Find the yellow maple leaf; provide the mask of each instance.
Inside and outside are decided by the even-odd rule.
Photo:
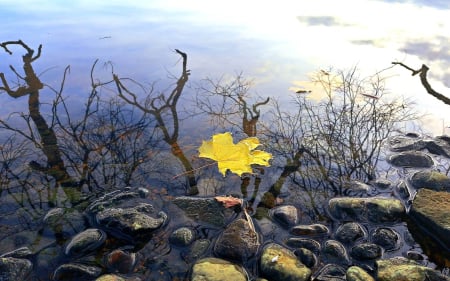
[[[209,158],[218,162],[218,170],[225,176],[226,171],[229,170],[241,176],[244,173],[251,173],[252,171],[251,164],[256,164],[264,166],[270,166],[269,161],[272,157],[272,154],[259,150],[253,150],[260,145],[259,140],[255,137],[246,138],[234,145],[231,133],[227,132],[225,133],[213,135],[211,140],[203,142],[199,149],[199,157]]]

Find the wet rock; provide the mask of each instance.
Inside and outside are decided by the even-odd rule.
[[[43,228],[41,232],[44,236],[56,236],[68,238],[82,231],[87,228],[87,223],[85,217],[81,213],[74,209],[54,208],[47,212],[43,219]]]
[[[348,268],[346,274],[346,280],[349,281],[375,281],[375,279],[368,273],[363,269],[357,266],[352,266]]]
[[[30,274],[33,268],[33,264],[29,260],[10,257],[0,257],[0,280],[25,280]]]
[[[412,219],[415,220],[422,230],[432,236],[440,240],[443,245],[450,245],[450,225],[449,221],[450,215],[450,192],[440,192],[422,188],[417,193],[413,201],[409,214]]]
[[[73,281],[88,280],[92,280],[99,277],[102,272],[102,268],[95,266],[90,266],[82,264],[74,263],[67,263],[69,264],[64,264],[60,266],[55,270],[53,279],[57,281]]]
[[[421,152],[415,151],[411,151],[413,152],[404,152],[396,154],[393,155],[389,157],[389,161],[392,165],[400,167],[411,168],[428,168],[433,166],[434,164],[433,159],[427,154]]]
[[[376,244],[381,246],[384,250],[388,251],[392,251],[398,249],[399,247],[400,236],[394,229],[385,227],[379,227],[372,233],[371,237],[372,237],[371,241]]]
[[[396,191],[400,198],[405,199],[403,200],[409,199],[410,195],[410,193],[407,184],[403,181],[401,181],[396,187]]]
[[[225,208],[217,201],[213,198],[206,198],[196,197],[182,196],[174,199],[172,202],[177,206],[184,211],[187,216],[196,220],[197,221],[202,221],[217,226],[224,226],[227,217],[233,212],[231,209]]]
[[[414,261],[421,262],[425,260],[427,258],[424,255],[416,251],[408,251],[405,253],[405,257],[409,259]]]
[[[450,192],[450,179],[448,176],[437,171],[419,171],[414,174],[411,178],[411,182],[412,186],[418,189],[425,188],[437,191],[445,191]]]
[[[94,280],[96,281],[128,281],[128,279],[125,279],[125,278],[118,275],[112,274],[104,274]]]
[[[351,256],[356,259],[363,261],[364,260],[373,260],[381,257],[382,253],[382,249],[379,245],[371,243],[362,243],[352,247],[351,252]]]
[[[122,249],[116,249],[109,253],[105,258],[105,263],[108,269],[113,272],[118,272],[124,274],[131,273],[136,263],[136,254]]]
[[[450,278],[443,275],[440,272],[424,266],[422,266],[413,261],[399,257],[385,260],[377,260],[376,262],[378,270],[377,273],[377,280],[382,281],[402,280],[415,281],[433,280],[440,281],[450,280]]]
[[[425,148],[431,153],[449,158],[450,158],[450,144],[446,139],[445,137],[437,137],[436,139],[430,140],[425,141]]]
[[[21,247],[19,248],[14,250],[0,255],[0,257],[5,257],[22,258],[26,258],[32,255],[33,253],[30,248],[26,247]]]
[[[338,265],[334,264],[327,264],[318,272],[316,278],[315,276],[314,281],[346,281],[346,272],[344,268]]]
[[[353,222],[349,222],[343,224],[338,227],[334,235],[334,238],[342,243],[347,244],[353,244],[357,241],[363,238],[367,238],[367,234],[363,227],[359,223]]]
[[[324,244],[322,248],[322,259],[328,263],[331,263],[343,265],[348,265],[350,261],[345,247],[338,241],[334,240],[327,240]]]
[[[256,254],[257,250],[260,245],[258,237],[258,233],[252,228],[247,220],[243,219],[237,219],[230,223],[227,227],[223,232],[219,238],[218,238],[214,247],[214,251],[218,256],[229,259],[240,261],[245,261]]]
[[[296,250],[295,249],[294,253],[299,259],[303,264],[309,268],[313,268],[318,262],[318,259],[316,255],[311,250],[304,248],[300,248]]]
[[[422,140],[418,138],[418,136],[413,137],[403,136],[398,136],[391,138],[389,141],[390,150],[393,151],[398,152],[402,152],[412,150],[420,150],[424,148],[425,144]]]
[[[401,201],[397,199],[379,197],[365,198],[358,198],[342,197],[340,198],[334,198],[330,199],[328,204],[329,206],[330,213],[335,219],[342,220],[353,220],[363,222],[383,223],[390,222],[397,222],[401,220],[405,214],[405,208]]]
[[[311,270],[299,261],[293,252],[282,246],[274,243],[269,243],[263,249],[260,261],[260,269],[263,277],[265,277],[269,280],[300,281],[309,280],[311,274]]]
[[[316,254],[320,253],[321,249],[321,246],[319,242],[313,239],[307,238],[290,237],[286,240],[285,244],[290,247],[295,248],[304,248],[308,249]]]
[[[94,214],[104,210],[108,208],[120,206],[129,202],[133,202],[130,204],[136,204],[137,200],[142,198],[139,192],[133,191],[128,188],[123,189],[125,190],[116,190],[112,192],[106,194],[94,201],[87,207],[87,212]]]
[[[320,235],[318,236],[326,235],[330,232],[329,231],[328,227],[322,224],[313,224],[309,225],[297,225],[291,228],[289,232],[293,235],[302,236],[315,236]]]
[[[231,280],[240,281],[247,281],[247,274],[241,266],[237,265],[225,260],[216,258],[206,258],[200,260],[195,263],[192,269],[191,281],[227,281]]]
[[[299,219],[298,215],[298,211],[296,207],[291,205],[283,205],[281,206],[277,206],[273,208],[269,211],[269,215],[277,221],[284,226],[289,227],[290,227],[298,223]]]
[[[170,243],[174,245],[181,246],[187,246],[193,242],[196,236],[195,231],[190,228],[186,227],[181,227],[172,232],[172,233],[169,238]]]
[[[375,180],[373,184],[378,188],[384,190],[388,189],[392,186],[392,182],[386,179],[378,179],[376,180]]]
[[[86,255],[96,250],[103,245],[107,237],[106,233],[99,229],[91,228],[79,233],[73,237],[67,245],[65,250],[65,254],[69,256],[76,257]]]
[[[367,196],[367,195],[372,193],[372,191],[373,187],[365,183],[358,181],[355,180],[344,184],[343,193],[346,196],[354,197],[361,196]]]
[[[144,203],[141,203],[136,206],[129,208],[108,208],[96,214],[96,223],[99,225],[109,233],[115,237],[127,240],[131,242],[137,242],[141,239],[150,239],[149,234],[163,225],[167,219],[167,215],[162,211],[157,214],[158,218],[154,216],[156,215],[152,205]]]
[[[199,239],[194,241],[190,248],[186,251],[181,254],[183,258],[186,262],[190,263],[200,258],[205,254],[211,243],[208,239]]]

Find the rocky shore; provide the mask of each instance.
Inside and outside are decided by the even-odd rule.
[[[127,188],[109,193],[90,202],[83,210],[68,208],[54,208],[43,217],[40,231],[34,234],[42,237],[38,243],[27,245],[26,241],[13,243],[9,252],[0,254],[0,280],[196,280],[318,280],[363,280],[410,281],[450,280],[448,270],[450,263],[450,179],[446,174],[450,152],[450,138],[445,136],[430,139],[411,134],[390,139],[388,161],[398,172],[398,178],[393,181],[380,179],[367,183],[351,182],[345,196],[330,199],[327,206],[329,223],[304,223],[296,206],[289,204],[281,204],[267,211],[263,219],[255,219],[247,216],[243,206],[225,207],[213,197],[170,196],[158,193],[158,201],[146,188]],[[282,237],[271,237],[270,233],[275,229],[283,231]],[[19,234],[10,241],[19,239]]]

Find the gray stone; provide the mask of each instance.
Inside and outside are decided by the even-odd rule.
[[[267,278],[269,280],[300,281],[310,280],[311,273],[310,269],[300,262],[293,252],[286,248],[280,245],[273,243],[268,243],[264,248],[261,255],[260,262],[260,269],[263,277]]]
[[[50,236],[52,237],[56,235],[64,237],[70,237],[86,229],[87,225],[86,220],[83,215],[74,209],[54,208],[47,212],[43,219],[43,228],[41,232],[45,236]]]
[[[360,243],[362,244],[355,245],[351,250],[351,256],[356,259],[361,260],[373,260],[381,257],[382,253],[382,249],[379,245],[371,243]]]
[[[372,239],[370,240],[374,243],[381,246],[384,250],[388,251],[392,251],[398,249],[400,245],[400,235],[394,229],[386,227],[378,227],[371,235]]]
[[[301,262],[309,268],[312,268],[317,265],[318,261],[318,259],[314,252],[311,251],[311,250],[304,248],[300,248],[296,250],[295,249],[294,253],[300,260]]]
[[[170,243],[179,246],[187,246],[193,242],[196,237],[195,231],[193,229],[186,227],[182,227],[177,229],[173,232],[172,233],[169,238]]]
[[[412,150],[420,150],[424,148],[425,147],[425,143],[420,139],[416,137],[398,136],[392,137],[389,141],[390,150],[393,151],[398,152],[402,152]]]
[[[0,257],[0,280],[4,280],[7,281],[12,280],[26,280],[26,279],[32,271],[33,265],[29,260],[25,259],[21,259],[10,257]]]
[[[449,158],[450,158],[450,144],[445,137],[437,137],[436,139],[430,140],[425,141],[425,148],[431,153]]]
[[[433,166],[434,162],[432,158],[427,154],[421,152],[415,151],[411,151],[413,152],[404,152],[392,155],[389,157],[389,161],[392,165],[400,167],[411,168],[428,168]]]
[[[105,258],[105,262],[108,269],[113,272],[118,272],[124,274],[131,273],[136,263],[136,254],[132,252],[122,249],[116,249],[109,253]]]
[[[380,197],[362,198],[341,197],[339,198],[334,198],[330,199],[328,204],[329,206],[330,213],[335,219],[342,220],[352,220],[362,222],[384,223],[389,222],[398,222],[403,218],[406,212],[405,208],[401,201],[397,199]]]
[[[327,240],[324,244],[322,248],[322,259],[328,263],[332,263],[342,265],[348,265],[350,262],[346,249],[339,241],[333,240]]]
[[[295,248],[305,248],[317,254],[319,254],[321,250],[321,246],[319,242],[313,239],[309,238],[290,237],[286,240],[285,244],[290,247]]]
[[[296,207],[291,205],[283,205],[281,206],[277,206],[273,208],[269,211],[269,215],[272,217],[281,224],[288,227],[292,226],[298,223],[299,220],[298,215],[298,211]]]
[[[419,171],[414,174],[411,178],[411,182],[412,186],[418,189],[421,188],[425,188],[437,191],[445,191],[450,192],[450,179],[448,176],[437,171]]]
[[[184,211],[187,216],[197,221],[202,221],[217,226],[225,226],[226,217],[233,211],[230,209],[224,208],[222,204],[213,198],[192,197],[188,196],[182,196],[174,199],[172,202],[177,206]]]
[[[367,238],[367,233],[364,229],[359,223],[353,222],[349,222],[343,224],[338,227],[334,234],[334,238],[339,241],[345,244],[353,244],[357,241],[364,238]]]
[[[329,230],[328,227],[322,224],[311,224],[309,225],[297,225],[291,228],[289,232],[293,235],[302,236],[321,236],[329,234]]]
[[[64,264],[60,266],[55,270],[53,280],[60,281],[71,281],[90,280],[94,279],[100,276],[102,269],[96,266],[92,266],[76,263],[67,263],[69,264]]]
[[[182,252],[183,259],[190,263],[200,258],[205,254],[211,243],[208,239],[198,239],[193,242],[189,250],[183,253]]]
[[[103,245],[107,237],[106,233],[99,229],[91,228],[79,233],[73,237],[67,245],[65,250],[65,254],[73,257],[77,257],[81,256],[86,255],[96,250]]]
[[[359,196],[366,196],[372,193],[373,187],[363,182],[354,180],[354,181],[349,182],[344,184],[343,189],[343,194],[346,196],[356,197]]]
[[[346,272],[344,268],[342,266],[334,264],[327,264],[321,269],[319,271],[317,275],[314,279],[314,281],[346,281]]]

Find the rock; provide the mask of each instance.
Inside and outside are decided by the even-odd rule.
[[[436,171],[419,171],[414,174],[411,178],[411,182],[412,186],[418,189],[425,188],[437,191],[445,191],[450,192],[450,178],[444,174]]]
[[[392,182],[386,179],[378,179],[376,180],[375,180],[373,184],[378,188],[384,190],[388,189],[392,186]]]
[[[230,223],[217,240],[214,249],[215,254],[221,257],[233,260],[241,261],[245,261],[256,254],[257,250],[260,245],[258,237],[258,233],[252,228],[247,220],[240,218],[242,219],[237,219]]]
[[[290,247],[295,248],[305,248],[315,253],[315,254],[319,254],[321,250],[321,246],[319,242],[313,239],[307,238],[290,237],[286,240],[285,244]]]
[[[385,223],[388,222],[397,222],[401,220],[405,214],[405,208],[401,201],[397,199],[379,197],[365,198],[358,198],[342,197],[340,198],[334,198],[330,199],[328,204],[329,206],[330,213],[335,219],[342,220],[353,220],[361,222]]]
[[[320,235],[318,236],[326,235],[330,232],[329,231],[328,227],[322,224],[313,224],[309,225],[297,225],[291,228],[289,232],[293,235],[300,236],[315,236]]]
[[[355,180],[344,184],[343,190],[343,194],[346,196],[354,197],[361,196],[366,196],[372,193],[373,187],[365,183],[358,181]]]
[[[96,250],[103,245],[105,241],[107,236],[105,232],[99,229],[91,228],[79,233],[73,237],[67,245],[65,251],[66,255],[74,257],[78,257],[86,255]]]
[[[263,277],[267,278],[269,280],[300,281],[304,281],[309,280],[311,274],[311,270],[299,261],[295,254],[286,248],[280,245],[273,243],[268,243],[264,248],[261,255],[260,262],[260,269]],[[227,280],[233,280],[232,278]]]
[[[126,279],[120,276],[113,274],[104,274],[94,280],[96,281],[128,281],[128,279]]]
[[[346,281],[346,272],[344,268],[338,265],[334,264],[327,264],[321,269],[320,270],[317,275],[314,279],[314,281]]]
[[[446,139],[445,137],[437,137],[436,139],[430,140],[425,141],[425,148],[431,153],[449,158],[450,158],[450,144]]]
[[[160,227],[165,223],[167,216],[164,212],[160,211],[155,219],[155,212],[152,205],[144,203],[141,203],[136,206],[129,208],[108,208],[96,214],[95,218],[98,225],[99,225],[109,233],[117,238],[124,239],[130,242],[140,242],[141,239],[149,239],[152,232]]]
[[[398,257],[385,260],[377,260],[376,262],[378,270],[377,271],[377,280],[382,281],[390,281],[394,280],[403,281],[417,281],[432,280],[441,281],[450,280],[450,278],[443,275],[440,272],[424,266],[419,265],[415,262],[401,257]]]
[[[187,216],[197,221],[202,221],[217,226],[225,226],[226,217],[233,213],[232,209],[225,208],[217,201],[213,198],[206,198],[196,197],[182,196],[174,199],[172,202],[177,206],[184,211]]]
[[[351,250],[351,256],[354,258],[362,261],[367,260],[373,260],[381,257],[382,255],[382,249],[379,245],[371,243],[360,243],[362,244],[355,245]]]
[[[284,226],[289,227],[290,227],[298,223],[299,219],[298,215],[298,211],[296,207],[291,205],[283,205],[281,206],[277,206],[273,208],[269,211],[269,215],[277,221]]]
[[[71,281],[90,280],[94,279],[100,276],[102,269],[96,266],[90,266],[82,264],[76,263],[67,263],[69,264],[64,264],[60,266],[55,270],[53,280],[60,281]]]
[[[300,248],[296,250],[295,249],[294,253],[300,260],[301,262],[309,268],[313,268],[318,262],[318,259],[316,255],[311,250],[304,248]]]
[[[389,157],[389,161],[392,165],[400,167],[409,168],[428,168],[433,166],[434,162],[432,158],[427,154],[421,152],[415,151],[411,152],[404,152],[392,155]]]
[[[87,212],[93,214],[103,211],[108,208],[114,207],[118,207],[129,202],[134,202],[131,204],[136,204],[137,200],[142,198],[139,192],[132,191],[128,188],[122,190],[116,190],[112,192],[106,194],[94,201],[87,207]]]
[[[44,236],[50,236],[52,237],[56,235],[61,237],[68,238],[86,229],[87,225],[86,220],[82,214],[75,209],[53,208],[47,212],[43,219],[43,228],[41,232]]]
[[[34,254],[33,253],[30,248],[26,247],[21,247],[19,248],[14,250],[0,255],[0,257],[6,257],[21,258],[25,258],[29,257]]]
[[[342,265],[348,265],[350,261],[345,247],[338,241],[334,240],[327,240],[324,244],[322,248],[322,259],[327,263],[332,263]]]
[[[118,272],[124,274],[131,273],[136,263],[136,255],[135,253],[120,249],[116,249],[109,253],[105,258],[105,263],[108,269],[113,272]]]
[[[186,227],[182,227],[177,229],[173,232],[172,233],[169,238],[169,242],[174,245],[181,246],[187,246],[193,242],[195,240],[196,236],[195,231],[190,228]]]
[[[384,250],[388,251],[392,251],[398,249],[400,245],[400,236],[394,229],[385,227],[378,227],[371,235],[372,239],[370,240],[374,243],[381,246]]]
[[[29,260],[10,257],[0,257],[0,280],[7,280],[5,281],[14,280],[27,280],[27,278],[30,274],[33,268],[33,264]]]
[[[417,137],[397,136],[395,136],[389,140],[390,150],[393,151],[398,152],[402,152],[412,150],[420,150],[424,148],[425,144],[422,140]]]
[[[236,281],[247,281],[247,274],[241,266],[237,265],[225,260],[216,258],[206,258],[198,261],[194,264],[192,270],[191,281],[227,281],[231,280]]]
[[[357,266],[352,266],[348,268],[346,274],[346,280],[349,281],[375,281],[375,279],[363,269]]]
[[[357,241],[364,238],[367,238],[367,233],[364,229],[359,223],[353,222],[349,222],[343,224],[338,227],[334,234],[334,238],[342,243],[349,245],[349,244],[353,244]]]
[[[195,240],[188,250],[182,253],[183,258],[186,262],[190,263],[198,259],[204,255],[209,247],[211,243],[208,239],[197,239],[199,240]]]
[[[436,238],[444,245],[450,245],[450,193],[434,191],[428,189],[422,188],[417,193],[412,203],[411,209],[409,213],[410,217],[417,222],[417,224],[423,231],[431,236]]]
[[[404,181],[401,181],[396,187],[396,191],[399,197],[405,200],[410,198],[410,192],[407,185]]]

